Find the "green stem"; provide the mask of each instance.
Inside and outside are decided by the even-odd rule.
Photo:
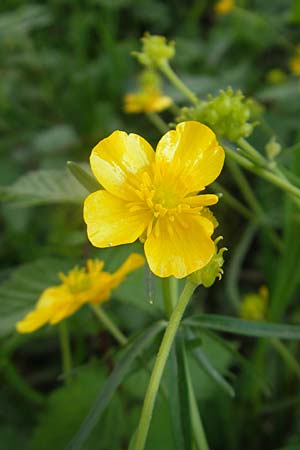
[[[160,347],[152,372],[145,397],[142,411],[136,435],[134,450],[143,450],[145,445],[146,440],[151,420],[154,406],[162,376],[172,345],[181,320],[185,310],[194,291],[196,286],[188,280],[183,290],[176,306],[171,316]]]
[[[121,346],[123,346],[127,344],[128,340],[127,338],[102,309],[102,308],[97,305],[91,303],[90,306],[92,310],[100,321]]]
[[[217,182],[215,182],[211,185],[211,189],[217,194],[222,194],[222,197],[227,204],[238,212],[244,217],[249,220],[254,220],[255,218],[254,214],[247,208],[228,191],[224,188],[224,186]]]
[[[167,61],[164,62],[164,63],[160,65],[160,69],[163,73],[177,89],[183,93],[193,104],[198,105],[199,101],[197,97],[182,81],[173,70]]]
[[[170,318],[176,304],[176,303],[178,296],[178,281],[176,278],[172,277],[167,277],[169,278],[164,278],[161,280],[162,284],[163,297],[165,308],[166,313],[168,318]]]
[[[66,321],[65,319],[58,324],[59,330],[60,343],[61,349],[62,361],[63,377],[66,383],[69,383],[71,379],[72,363],[72,358],[71,353],[69,333]]]
[[[267,160],[247,141],[244,138],[240,138],[237,143],[239,143],[238,144],[254,162],[256,162],[260,165],[264,166],[267,164]]]
[[[191,417],[193,433],[195,439],[196,445],[198,450],[209,450],[209,446],[206,437],[198,406],[192,383],[191,376],[188,369],[187,371],[187,378],[189,394],[190,405]]]
[[[297,377],[300,378],[300,367],[297,361],[293,355],[286,346],[279,339],[275,338],[274,338],[270,340],[271,344],[278,353],[282,358],[286,364]]]
[[[43,403],[44,399],[43,395],[34,389],[21,377],[13,363],[9,359],[9,358],[1,355],[0,362],[0,370],[6,382],[10,386],[25,399],[29,401],[34,404],[39,405]]]
[[[166,123],[157,113],[153,112],[146,112],[145,114],[152,123],[158,130],[159,131],[164,134],[165,133],[168,131],[169,131],[169,127]]]
[[[245,199],[250,207],[260,218],[264,213],[253,192],[245,176],[237,164],[233,160],[227,160],[227,165],[243,195]]]
[[[245,199],[248,203],[249,207],[253,210],[252,222],[262,222],[262,224],[267,230],[273,243],[280,252],[284,249],[283,248],[281,240],[277,234],[274,230],[265,220],[265,215],[264,211],[262,207],[258,201],[251,187],[243,173],[239,167],[235,162],[231,160],[227,160],[227,164],[237,183],[243,194]]]
[[[300,188],[298,188],[289,182],[285,180],[265,169],[259,167],[244,157],[240,155],[234,151],[226,147],[225,149],[226,155],[236,162],[241,166],[250,171],[270,182],[289,194],[291,194],[294,201],[299,207],[300,195]]]

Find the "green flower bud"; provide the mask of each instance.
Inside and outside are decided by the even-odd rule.
[[[175,119],[179,122],[187,120],[197,120],[211,127],[219,137],[225,137],[232,141],[237,141],[243,137],[248,137],[252,132],[256,123],[249,121],[261,113],[261,109],[257,102],[250,99],[245,99],[241,91],[234,92],[230,87],[225,91],[221,91],[217,97],[209,96],[207,101],[202,101],[197,106],[190,108],[185,108],[181,110],[181,114]]]
[[[224,247],[218,250],[217,243],[224,238],[220,236],[214,241],[215,245],[215,252],[208,264],[201,269],[191,274],[189,278],[194,284],[198,285],[202,285],[207,288],[212,286],[217,278],[220,280],[224,272],[222,268],[224,262],[223,253],[228,249]]]
[[[175,45],[174,41],[167,43],[165,36],[151,35],[147,32],[143,38],[141,38],[142,44],[142,52],[132,52],[133,56],[135,56],[141,64],[150,67],[159,67],[172,58],[175,54]]]
[[[278,143],[275,136],[272,136],[268,142],[265,147],[265,151],[267,155],[267,156],[271,161],[275,159],[281,151],[281,147],[280,143]]]

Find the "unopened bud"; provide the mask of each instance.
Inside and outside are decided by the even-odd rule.
[[[224,272],[222,268],[224,262],[223,253],[229,249],[224,247],[218,250],[217,243],[224,238],[220,236],[214,241],[215,245],[215,252],[207,265],[195,272],[190,275],[189,278],[194,284],[198,285],[202,285],[207,288],[212,286],[217,278],[220,280]]]

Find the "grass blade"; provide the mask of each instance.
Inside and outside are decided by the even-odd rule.
[[[229,316],[210,314],[202,314],[186,320],[185,324],[192,327],[213,329],[213,330],[254,337],[272,338],[275,337],[282,339],[287,339],[296,340],[300,339],[300,325],[295,325],[272,323],[260,321],[249,321]]]
[[[82,424],[78,432],[66,448],[66,450],[79,450],[90,434],[113,395],[116,390],[126,375],[132,363],[150,343],[153,339],[165,326],[164,322],[161,321],[154,324],[150,327],[142,334],[138,336],[124,352],[122,356],[104,385],[88,415]]]

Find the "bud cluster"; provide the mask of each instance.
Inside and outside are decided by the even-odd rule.
[[[227,138],[232,141],[238,141],[240,138],[247,137],[252,133],[255,123],[248,120],[260,114],[260,108],[258,104],[251,99],[246,99],[240,90],[235,93],[230,87],[225,91],[221,90],[218,96],[214,97],[209,95],[207,101],[201,101],[197,106],[190,108],[182,108],[181,113],[177,120],[179,122],[186,120],[197,120],[211,127],[218,136]]]
[[[132,52],[132,55],[136,57],[139,62],[143,65],[149,68],[158,68],[174,57],[175,53],[175,44],[172,40],[169,44],[164,36],[155,35],[151,35],[147,32],[142,39],[141,37],[142,45],[142,52]]]

